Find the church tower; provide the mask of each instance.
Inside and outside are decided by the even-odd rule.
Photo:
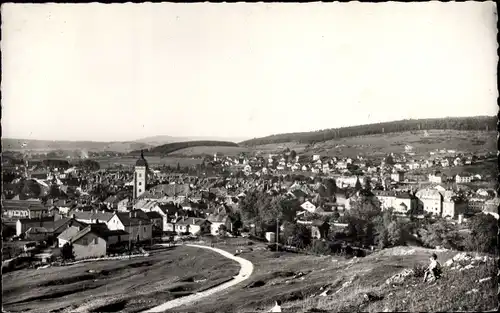
[[[144,157],[143,152],[141,149],[141,158],[136,162],[134,174],[134,184],[133,195],[134,199],[136,199],[146,191],[147,176],[148,166],[147,162]]]

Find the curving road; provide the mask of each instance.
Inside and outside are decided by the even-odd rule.
[[[221,249],[209,247],[209,246],[190,244],[185,244],[188,246],[212,250],[226,257],[239,263],[241,267],[238,275],[233,277],[233,279],[227,282],[217,286],[198,293],[192,294],[188,296],[179,298],[172,300],[143,312],[143,313],[162,312],[172,308],[188,304],[191,304],[201,299],[231,287],[249,278],[253,271],[253,266],[252,262],[240,257],[235,256],[232,254]]]

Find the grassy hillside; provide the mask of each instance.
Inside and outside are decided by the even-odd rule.
[[[399,153],[404,152],[405,145],[410,145],[414,148],[414,152],[418,154],[426,154],[437,149],[450,149],[459,151],[476,152],[487,152],[496,150],[497,138],[497,131],[468,131],[446,130],[430,130],[428,131],[412,131],[396,133],[371,135],[337,139],[309,145],[306,152],[310,154],[340,155],[353,156],[360,154],[367,155],[395,153]]]
[[[435,284],[423,284],[420,270],[409,276],[401,283],[387,284],[385,280],[406,269],[418,269],[428,264],[429,255],[436,252],[441,265],[458,253],[453,251],[439,251],[421,248],[399,247],[381,251],[364,258],[346,260],[341,257],[300,255],[290,253],[265,251],[257,244],[252,246],[254,251],[241,253],[241,256],[253,262],[255,269],[250,279],[228,291],[194,304],[176,309],[181,312],[211,312],[215,311],[238,312],[268,312],[275,300],[282,300],[284,312],[356,312],[363,311],[372,312],[395,311],[457,311],[461,310],[478,311],[491,310],[497,307],[496,289],[498,280],[494,261],[476,264],[471,268],[463,271],[446,268],[442,279]],[[226,244],[221,246],[233,253],[241,245]],[[365,293],[375,295],[378,299],[370,301],[364,301],[363,297]],[[325,296],[319,295],[327,289],[332,290]],[[478,280],[491,277],[488,281],[480,282]]]
[[[330,140],[350,137],[394,133],[409,131],[442,129],[440,130],[479,130],[492,131],[497,129],[497,116],[482,116],[478,117],[442,118],[431,119],[405,120],[346,127],[298,133],[290,133],[267,136],[267,137],[251,139],[240,143],[240,145],[247,146],[254,146],[268,144],[290,142],[294,141],[307,144],[322,142]]]
[[[237,263],[211,251],[188,247],[177,247],[166,251],[153,251],[149,257],[82,263],[74,265],[35,270],[24,269],[2,275],[3,285],[3,308],[7,311],[41,313],[56,312],[138,312],[157,304],[204,289],[225,281],[238,273],[239,267]]]
[[[191,141],[187,142],[181,142],[171,143],[163,145],[148,149],[148,150],[144,151],[144,156],[151,156],[166,155],[178,150],[194,147],[205,146],[209,147],[213,146],[226,147],[239,147],[236,143],[232,142],[218,141]],[[142,152],[139,150],[131,151],[131,155],[138,155]]]
[[[42,152],[58,150],[67,150],[71,151],[76,150],[99,151],[129,152],[134,150],[145,149],[151,147],[149,144],[133,142],[105,142],[83,141],[59,141],[37,140],[14,139],[6,138],[2,138],[2,150],[19,151],[33,151]]]

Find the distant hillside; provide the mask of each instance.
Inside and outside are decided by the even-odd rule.
[[[144,155],[153,156],[161,155],[165,155],[173,152],[179,150],[192,147],[205,146],[210,146],[233,147],[239,147],[236,143],[232,142],[222,141],[189,141],[187,142],[179,142],[166,144],[152,148],[148,149],[149,150],[144,151]],[[130,152],[133,155],[138,155],[141,153],[141,149]]]
[[[146,149],[152,146],[144,143],[130,142],[105,142],[83,141],[60,141],[36,140],[2,138],[2,151],[35,151],[42,152],[58,150],[68,150],[72,151],[76,150],[93,151],[99,151],[128,152],[135,150]]]
[[[239,144],[242,146],[253,146],[291,142],[297,142],[307,144],[312,144],[341,138],[380,134],[392,133],[408,131],[423,130],[487,130],[491,131],[497,128],[497,116],[479,116],[477,117],[455,117],[428,119],[404,120],[363,125],[337,128],[307,132],[291,133],[280,134],[244,141]]]
[[[193,137],[179,137],[159,135],[160,136],[155,136],[143,138],[134,141],[136,142],[148,144],[153,146],[157,146],[162,145],[169,143],[183,142],[198,141],[221,141],[238,142],[249,139],[247,138],[233,138],[215,137],[203,136],[197,137],[199,136]]]

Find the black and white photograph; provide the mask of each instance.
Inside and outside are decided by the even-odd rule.
[[[1,121],[2,313],[181,312],[497,312],[498,304],[499,163],[498,152],[497,7],[495,1],[428,2],[192,3],[5,3],[1,5]]]

